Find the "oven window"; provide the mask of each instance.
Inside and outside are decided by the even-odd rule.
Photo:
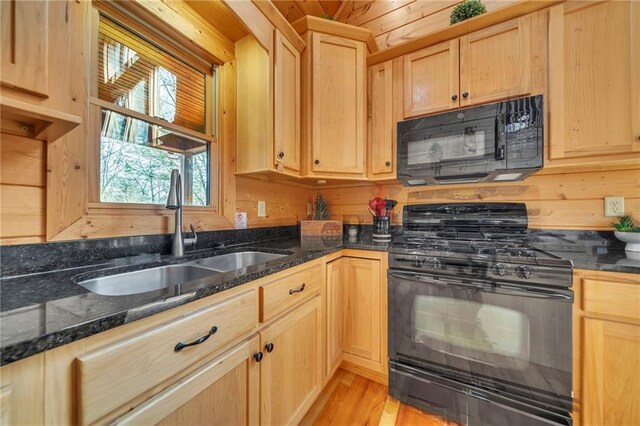
[[[466,128],[464,134],[452,135],[412,141],[407,143],[407,165],[418,165],[436,163],[443,161],[477,158],[485,156],[485,131],[478,131],[473,127]]]
[[[529,319],[521,312],[503,307],[466,300],[459,300],[450,298],[427,295],[420,295],[415,297],[413,307],[413,341],[422,344],[433,345],[441,349],[450,346],[452,351],[460,352],[453,347],[485,352],[516,358],[525,361],[529,362]]]

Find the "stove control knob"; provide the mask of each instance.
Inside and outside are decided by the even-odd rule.
[[[520,265],[515,269],[515,273],[517,277],[525,279],[527,279],[531,278],[532,274],[531,270],[528,266],[524,265]]]
[[[417,267],[422,267],[425,261],[425,259],[424,258],[416,257],[412,260],[412,266]]]
[[[434,270],[440,269],[441,265],[441,261],[439,259],[435,258],[431,258],[427,260],[427,265],[432,269],[436,269]]]
[[[505,276],[507,273],[507,268],[503,265],[499,263],[496,263],[498,264],[494,264],[491,268],[491,273],[492,271],[493,275],[500,276]]]

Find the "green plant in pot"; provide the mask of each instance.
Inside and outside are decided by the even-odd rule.
[[[626,243],[625,250],[632,252],[640,252],[640,227],[636,226],[633,219],[630,215],[625,214],[619,217],[617,222],[612,223],[612,225],[616,230],[614,233],[619,240]]]
[[[453,10],[450,17],[450,22],[452,25],[457,23],[482,14],[486,12],[486,8],[481,0],[462,0]]]
[[[313,216],[313,220],[302,220],[300,223],[300,230],[301,236],[323,236],[336,237],[341,238],[343,231],[343,224],[341,220],[330,220],[329,206],[324,197],[321,193],[318,193],[315,200],[315,207]]]

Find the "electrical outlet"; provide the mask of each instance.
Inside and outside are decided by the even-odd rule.
[[[624,197],[605,197],[605,217],[611,217],[622,216],[624,213]]]
[[[307,216],[310,217],[312,216],[313,212],[313,208],[311,203],[307,203]]]
[[[258,217],[266,217],[266,202],[264,201],[258,201]]]

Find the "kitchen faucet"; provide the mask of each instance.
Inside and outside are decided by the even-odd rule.
[[[195,245],[197,241],[197,234],[193,224],[190,224],[190,228],[193,233],[193,238],[182,238],[182,189],[180,173],[178,169],[173,169],[171,175],[171,179],[169,192],[166,204],[166,209],[175,210],[175,230],[172,245],[171,254],[176,257],[180,257],[184,255],[185,244],[191,244]]]

